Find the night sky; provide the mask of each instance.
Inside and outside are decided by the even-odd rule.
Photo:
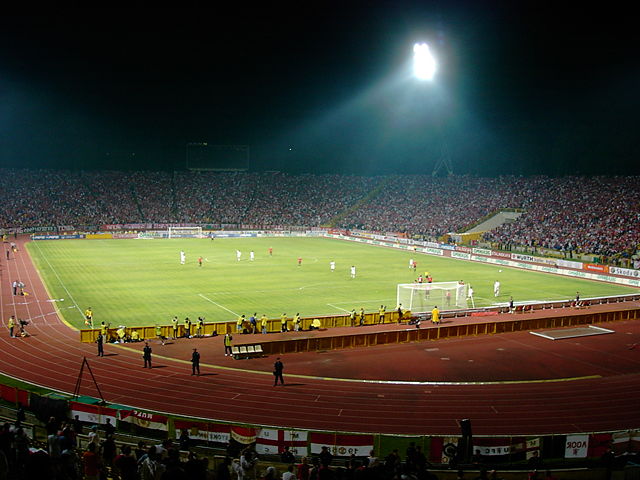
[[[473,2],[327,2],[288,8],[271,6],[232,12],[218,9],[97,11],[83,15],[7,16],[0,17],[0,167],[150,169],[183,169],[187,142],[251,145],[251,169],[365,174],[430,173],[445,144],[456,172],[484,175],[513,174],[640,174],[639,148],[640,70],[638,29],[626,5],[609,2],[587,11],[584,4],[569,2]],[[428,41],[436,55],[440,70],[433,84],[419,82],[410,76],[411,48],[416,41]]]

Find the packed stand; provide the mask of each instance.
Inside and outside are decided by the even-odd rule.
[[[533,189],[529,179],[516,177],[483,178],[467,176],[459,176],[444,178],[435,178],[429,175],[400,175],[389,177],[380,194],[369,202],[342,219],[342,226],[384,232],[401,232],[413,235],[422,235],[434,239],[446,233],[457,232],[475,222],[479,219],[501,208],[521,208],[526,202]]]
[[[522,206],[527,211],[515,222],[506,224],[484,235],[485,239],[507,248],[513,245],[548,248],[567,252],[590,253],[607,256],[617,256],[629,257],[634,254],[640,243],[640,177],[570,177],[556,178],[538,177],[530,200]]]
[[[0,173],[0,188],[5,196],[0,208],[0,227],[75,226],[121,223],[190,223],[252,226],[256,228],[274,226],[320,226],[337,219],[337,226],[384,232],[399,232],[436,239],[447,233],[463,231],[484,217],[504,208],[522,209],[525,213],[515,222],[506,224],[486,234],[485,239],[505,249],[519,245],[609,256],[618,255],[628,257],[634,254],[640,240],[640,177],[526,177],[506,176],[495,178],[464,176],[437,178],[427,175],[359,176],[240,172],[138,172],[29,170],[3,169]]]
[[[315,175],[311,174],[291,175],[280,173],[266,173],[259,176],[256,186],[255,198],[242,223],[253,224],[276,225],[318,226],[327,222],[339,213],[351,207],[364,197],[380,182],[379,178],[371,177],[336,175]]]

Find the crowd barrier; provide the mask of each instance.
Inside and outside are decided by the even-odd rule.
[[[341,327],[355,326],[348,315],[336,315],[334,316],[321,316],[301,318],[301,330],[309,330],[314,319],[320,320],[322,329]],[[237,333],[237,321],[226,321],[228,322],[205,323],[201,335],[205,337]],[[135,330],[140,340],[157,338],[156,326],[134,326],[125,328],[126,335],[130,336]],[[101,332],[101,328],[80,329],[80,341],[86,343],[94,343]],[[267,319],[267,333],[281,332],[281,319]],[[379,324],[379,312],[366,313],[363,325]],[[108,327],[105,342],[118,341],[117,328]],[[167,338],[174,338],[173,325],[161,325],[161,335]],[[384,323],[396,323],[398,316],[397,311],[386,311]],[[184,324],[179,324],[176,337],[186,337],[186,329]],[[197,336],[196,324],[192,323],[190,332],[191,336]],[[251,332],[252,328],[249,322],[245,321],[242,329]],[[287,327],[289,331],[293,330],[292,318],[288,316]],[[261,333],[260,318],[257,318],[257,330]],[[355,324],[360,322],[358,313]]]
[[[417,328],[408,324],[404,330],[373,332],[366,332],[358,330],[348,334],[317,338],[302,338],[296,337],[265,342],[259,342],[265,355],[281,355],[300,352],[356,348],[388,344],[397,344],[459,337],[485,335],[586,325],[636,319],[640,318],[640,308],[609,312],[597,312],[583,311],[579,314],[574,313],[549,317],[514,317],[498,319],[494,321],[451,325],[442,325],[437,328]],[[234,343],[238,346],[251,346],[251,342]]]

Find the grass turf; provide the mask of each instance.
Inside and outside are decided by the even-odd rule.
[[[582,298],[638,292],[633,288],[542,273],[525,271],[323,238],[240,238],[234,239],[98,240],[31,241],[27,246],[52,298],[59,299],[58,306],[66,321],[79,328],[84,326],[83,311],[91,305],[94,313],[94,325],[106,320],[111,326],[168,324],[175,314],[181,321],[187,316],[194,320],[199,316],[205,317],[207,322],[236,320],[239,315],[265,314],[270,318],[277,318],[284,313],[291,317],[298,312],[304,317],[343,314],[355,307],[375,312],[382,303],[390,309],[396,308],[396,287],[398,283],[411,283],[418,275],[408,268],[409,258],[417,260],[418,273],[428,271],[436,282],[462,280],[473,285],[476,307],[507,302],[512,295],[515,301],[570,299],[580,290]],[[501,296],[493,297],[493,283],[497,278],[501,283]],[[350,279],[350,265],[357,267],[357,278]],[[180,250],[186,252],[186,264],[180,265]],[[336,270],[332,274],[328,263],[336,261]],[[242,252],[241,262],[236,260],[236,248]],[[250,250],[255,251],[255,262],[249,259]],[[197,260],[200,256],[204,259],[201,267]],[[302,266],[297,265],[298,256],[302,258]],[[273,257],[267,252],[273,246]]]

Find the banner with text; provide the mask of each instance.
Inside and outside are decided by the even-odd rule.
[[[312,454],[317,454],[321,453],[323,447],[328,447],[333,455],[347,457],[353,455],[360,457],[368,456],[374,445],[374,439],[373,435],[353,435],[339,434],[317,433],[310,433],[310,449]]]

